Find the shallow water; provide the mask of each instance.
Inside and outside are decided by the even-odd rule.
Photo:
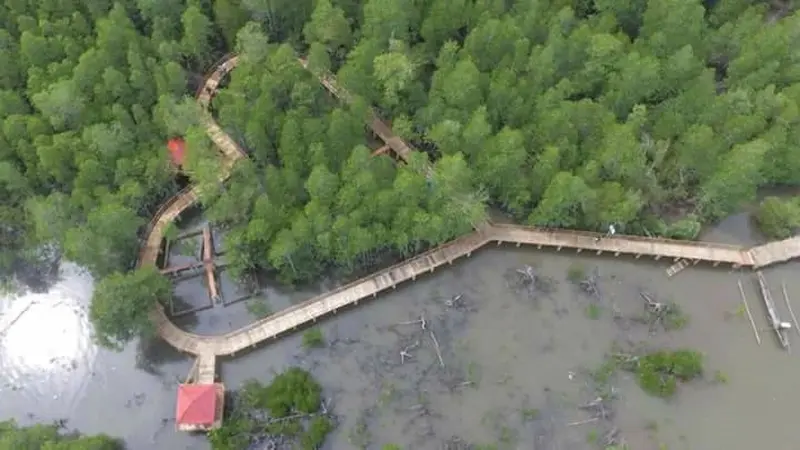
[[[461,262],[319,323],[330,345],[318,350],[302,350],[300,332],[221,364],[222,378],[230,388],[251,377],[268,381],[272,374],[294,364],[310,369],[323,385],[340,424],[327,442],[327,449],[347,449],[366,442],[371,449],[392,441],[412,449],[438,449],[442,441],[457,436],[468,442],[499,444],[499,448],[583,450],[597,447],[588,440],[604,431],[597,423],[575,424],[592,418],[577,405],[593,400],[594,393],[587,388],[584,370],[596,367],[614,341],[648,339],[653,345],[686,346],[706,353],[707,380],[682,387],[675,399],[666,402],[645,396],[632,380],[622,377],[615,385],[619,391],[615,422],[633,448],[647,450],[666,443],[669,449],[745,449],[766,445],[778,450],[797,449],[792,416],[800,396],[791,383],[800,377],[799,357],[779,349],[774,337],[764,330],[767,324],[751,273],[700,265],[686,269],[671,280],[664,273],[670,262],[598,257],[503,246],[486,249]],[[92,279],[69,262],[61,266],[61,280],[45,294],[24,294],[0,301],[0,370],[4,379],[0,393],[0,419],[13,417],[23,422],[69,418],[69,425],[87,432],[104,432],[125,438],[131,449],[206,449],[205,440],[173,431],[175,385],[186,375],[193,361],[155,343],[145,350],[133,344],[119,354],[97,349],[91,342],[85,311],[91,294]],[[610,318],[613,309],[632,315],[642,310],[639,289],[645,289],[660,301],[674,300],[692,317],[686,330],[648,337],[646,326],[621,326]],[[253,319],[244,301],[223,308],[217,307],[180,319],[187,328],[203,333],[222,332]],[[555,290],[532,298],[512,290],[508,282],[523,265],[533,266],[540,277],[553,279]],[[750,229],[746,216],[735,216],[705,235],[706,239],[750,244],[760,239]],[[791,277],[798,264],[789,264],[764,271],[779,307],[785,318],[780,283],[785,279],[790,296],[800,297],[800,281]],[[574,263],[598,271],[601,299],[592,300],[565,277]],[[297,292],[274,288],[266,294],[273,311],[322,291],[322,286]],[[741,303],[736,278],[742,278],[750,306],[761,331],[762,345],[757,345],[748,321],[733,314]],[[187,295],[207,295],[200,277],[185,287]],[[715,370],[725,373],[730,381],[723,385],[711,382]],[[595,321],[586,316],[590,302],[601,312]],[[427,330],[412,322],[424,316]],[[457,303],[448,305],[457,294],[463,295]],[[797,333],[790,336],[800,349]],[[404,348],[411,357],[399,356]]]

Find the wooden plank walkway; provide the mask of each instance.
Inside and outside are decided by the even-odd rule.
[[[800,237],[772,243],[750,249],[730,245],[628,236],[606,237],[596,233],[561,230],[547,230],[513,225],[488,224],[479,226],[476,232],[461,237],[415,257],[346,285],[224,335],[214,336],[201,336],[181,330],[170,321],[162,307],[155,308],[151,316],[161,337],[179,351],[198,355],[198,378],[213,383],[217,356],[231,355],[353,304],[429,272],[477,250],[489,242],[522,244],[559,249],[567,248],[598,253],[628,254],[637,257],[670,258],[674,261],[684,260],[694,263],[704,261],[716,265],[722,263],[738,267],[762,267],[800,257]],[[230,56],[217,66],[198,94],[198,102],[204,111],[203,123],[209,136],[223,155],[223,169],[220,174],[220,181],[227,180],[234,162],[247,156],[214,120],[207,108],[222,78],[236,66],[239,57]],[[140,252],[140,265],[156,264],[165,227],[184,210],[198,201],[199,189],[192,187],[181,192],[163,204],[149,226],[147,238]],[[394,134],[390,127],[373,113],[370,127],[401,159],[408,160],[413,148]],[[348,102],[350,95],[337,86],[334,77],[324,76],[319,80],[334,95]]]
[[[199,384],[211,384],[215,383],[216,373],[216,354],[205,352],[198,355],[197,362],[197,376],[195,382]]]
[[[587,250],[597,253],[627,254],[636,257],[644,255],[659,259],[664,256],[708,262],[715,265],[725,263],[736,267],[753,265],[748,250],[741,247],[720,244],[644,238],[631,236],[607,237],[596,233],[578,232],[559,230],[544,230],[516,225],[490,224],[475,232],[452,241],[408,260],[316,297],[224,335],[203,337],[205,341],[215,355],[231,355],[309,323],[391,288],[448,264],[461,257],[468,256],[490,242],[532,245],[542,248],[570,248],[578,251]]]
[[[800,257],[800,236],[797,236],[783,240],[772,242],[752,248],[750,251],[753,261],[753,265],[756,269],[770,265],[786,262]]]
[[[213,342],[214,353],[218,355],[231,355],[292,330],[302,325],[316,320],[345,307],[356,304],[363,299],[375,296],[382,291],[396,288],[398,284],[415,279],[419,276],[432,272],[441,265],[450,264],[459,257],[467,256],[487,243],[487,238],[483,232],[475,232],[449,242],[403,262],[382,270],[282,311],[227,334],[210,338]]]
[[[616,256],[623,254],[632,255],[637,258],[643,256],[650,256],[658,260],[663,257],[670,258],[675,262],[681,259],[710,262],[715,266],[721,263],[731,264],[735,267],[752,266],[752,259],[747,250],[742,247],[723,244],[618,235],[611,237],[596,233],[565,230],[546,230],[514,225],[492,224],[494,239],[498,241],[555,248],[559,250],[566,247],[580,251],[586,250],[598,253],[612,253]]]
[[[208,288],[212,300],[215,304],[218,302],[219,296],[213,258],[213,246],[211,236],[211,231],[209,226],[203,227],[203,254],[204,266],[207,277]]]

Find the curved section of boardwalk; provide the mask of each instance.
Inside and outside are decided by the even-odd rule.
[[[631,255],[637,258],[643,255],[659,259],[663,257],[698,262],[704,261],[715,265],[723,263],[738,267],[760,267],[789,260],[800,256],[800,237],[767,244],[750,249],[731,245],[629,236],[606,237],[597,233],[562,230],[549,230],[513,225],[487,223],[471,234],[463,236],[417,256],[262,319],[225,335],[203,336],[183,331],[170,321],[162,307],[155,309],[152,318],[161,337],[178,350],[198,356],[197,377],[199,382],[213,382],[217,356],[232,355],[358,302],[448,264],[461,257],[467,256],[490,242],[523,244],[549,248]],[[226,180],[234,163],[247,155],[214,120],[209,110],[210,102],[224,76],[237,66],[238,56],[228,55],[207,79],[197,96],[198,104],[203,108],[202,121],[208,135],[225,158],[219,180]],[[165,228],[183,211],[196,203],[199,197],[198,187],[191,187],[174,196],[161,207],[151,222],[145,243],[141,250],[139,264],[155,264],[160,252]],[[403,160],[408,160],[413,148],[393,133],[392,129],[373,112],[368,124],[374,133]],[[332,76],[320,76],[320,82],[335,96],[348,102],[351,96],[338,86]],[[305,59],[299,62],[306,66]]]
[[[201,122],[210,138],[223,155],[222,169],[219,176],[220,181],[224,181],[229,177],[232,166],[238,160],[243,158],[247,155],[217,124],[209,111],[210,101],[217,90],[220,82],[238,63],[238,56],[227,55],[219,64],[215,65],[213,72],[207,77],[197,96],[197,100],[202,109]],[[199,199],[200,189],[196,186],[190,186],[169,199],[160,207],[149,224],[144,245],[141,249],[138,262],[139,266],[156,265],[161,251],[165,230],[181,213],[195,204]],[[207,370],[200,370],[200,377],[207,375],[208,360],[213,365],[213,353],[209,353],[208,339],[182,330],[172,323],[160,304],[151,314],[151,319],[156,326],[157,333],[171,346],[181,351],[201,356],[201,365]]]

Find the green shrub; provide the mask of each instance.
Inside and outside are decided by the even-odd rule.
[[[582,281],[586,278],[586,269],[583,265],[579,263],[575,263],[570,266],[567,271],[567,279],[574,283],[578,283]]]
[[[267,434],[292,438],[297,447],[304,450],[315,450],[321,447],[327,434],[334,428],[334,424],[327,416],[318,414],[321,407],[321,387],[306,370],[298,368],[291,368],[276,376],[270,384],[266,386],[256,380],[247,380],[237,394],[238,401],[230,402],[233,408],[226,412],[225,420],[222,427],[207,433],[212,450],[240,450],[248,447],[252,439]],[[271,418],[285,418],[265,424],[261,420],[266,410]],[[312,416],[288,417],[295,414],[307,414]]]
[[[323,347],[325,346],[325,341],[322,332],[319,328],[312,328],[303,333],[302,343],[303,347],[307,349]]]
[[[686,382],[702,375],[702,355],[696,351],[686,350],[676,351],[659,351],[648,354],[640,358],[636,370],[638,382],[641,388],[649,394],[666,398],[671,396],[675,393],[678,382]]]
[[[289,369],[285,372],[276,376],[272,383],[265,389],[266,405],[272,417],[284,417],[293,413],[304,413],[308,414],[316,412],[319,408],[321,400],[321,387],[306,370],[294,367]]]
[[[691,214],[686,217],[670,224],[667,228],[666,234],[671,238],[677,239],[692,240],[698,236],[702,227],[701,223],[697,217]]]
[[[792,236],[797,228],[800,227],[800,206],[796,200],[782,200],[776,197],[767,197],[761,203],[755,215],[756,221],[761,231],[768,237],[774,239],[784,239]]]

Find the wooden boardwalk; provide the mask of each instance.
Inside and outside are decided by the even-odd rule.
[[[203,227],[203,256],[204,266],[207,278],[209,292],[213,303],[216,304],[219,299],[219,295],[217,287],[217,283],[213,258],[213,246],[210,226]]]
[[[195,382],[199,384],[211,384],[215,382],[216,376],[216,354],[205,352],[198,355],[197,362],[197,374]]]
[[[229,55],[214,67],[213,71],[206,79],[197,96],[198,103],[202,109],[201,122],[210,138],[219,150],[223,159],[218,181],[223,182],[229,178],[231,170],[236,161],[246,157],[246,153],[235,142],[214,120],[208,109],[211,99],[216,92],[222,78],[234,68],[238,62],[238,57]],[[183,212],[197,203],[201,193],[200,187],[192,186],[183,190],[166,201],[154,215],[147,229],[145,242],[141,249],[138,262],[139,266],[156,265],[161,252],[165,229]],[[163,306],[159,305],[151,314],[151,319],[156,326],[158,334],[169,344],[180,351],[197,355],[204,354],[214,354],[208,352],[209,346],[206,338],[181,330],[170,321]]]
[[[757,269],[763,267],[770,265],[789,261],[796,258],[800,257],[800,236],[772,242],[752,248],[750,251],[753,262],[753,267]]]
[[[681,260],[693,263],[728,264],[734,267],[762,267],[800,257],[800,237],[772,243],[749,249],[731,245],[628,236],[607,237],[596,233],[561,230],[549,230],[513,225],[487,223],[474,232],[451,241],[422,254],[316,297],[224,335],[202,336],[181,330],[170,321],[161,306],[152,311],[152,319],[161,337],[175,349],[198,356],[198,379],[213,383],[217,357],[235,354],[348,306],[426,274],[461,257],[468,256],[490,242],[534,245],[540,248],[569,249],[636,257],[669,258],[673,262]],[[213,119],[208,107],[221,79],[238,64],[238,57],[230,56],[217,66],[198,94],[198,102],[204,110],[203,122],[210,137],[225,158],[219,180],[226,180],[234,163],[246,155],[230,136],[225,133]],[[141,250],[139,264],[155,265],[160,251],[165,227],[183,211],[195,203],[199,196],[198,189],[193,187],[181,192],[163,204],[149,225],[146,241]],[[369,127],[402,159],[408,160],[413,149],[394,134],[390,127],[374,114]],[[329,76],[320,78],[323,85],[338,97],[349,101],[350,95],[336,85],[335,80]]]
[[[618,235],[611,237],[596,233],[565,230],[547,230],[513,225],[491,224],[494,241],[533,245],[540,248],[545,247],[560,249],[565,248],[574,249],[579,252],[584,250],[593,251],[598,254],[611,253],[617,256],[621,254],[632,255],[636,258],[643,256],[649,256],[655,259],[669,258],[676,262],[681,259],[710,262],[715,266],[721,263],[731,264],[735,267],[752,266],[753,262],[748,250],[742,247],[723,244]]]

